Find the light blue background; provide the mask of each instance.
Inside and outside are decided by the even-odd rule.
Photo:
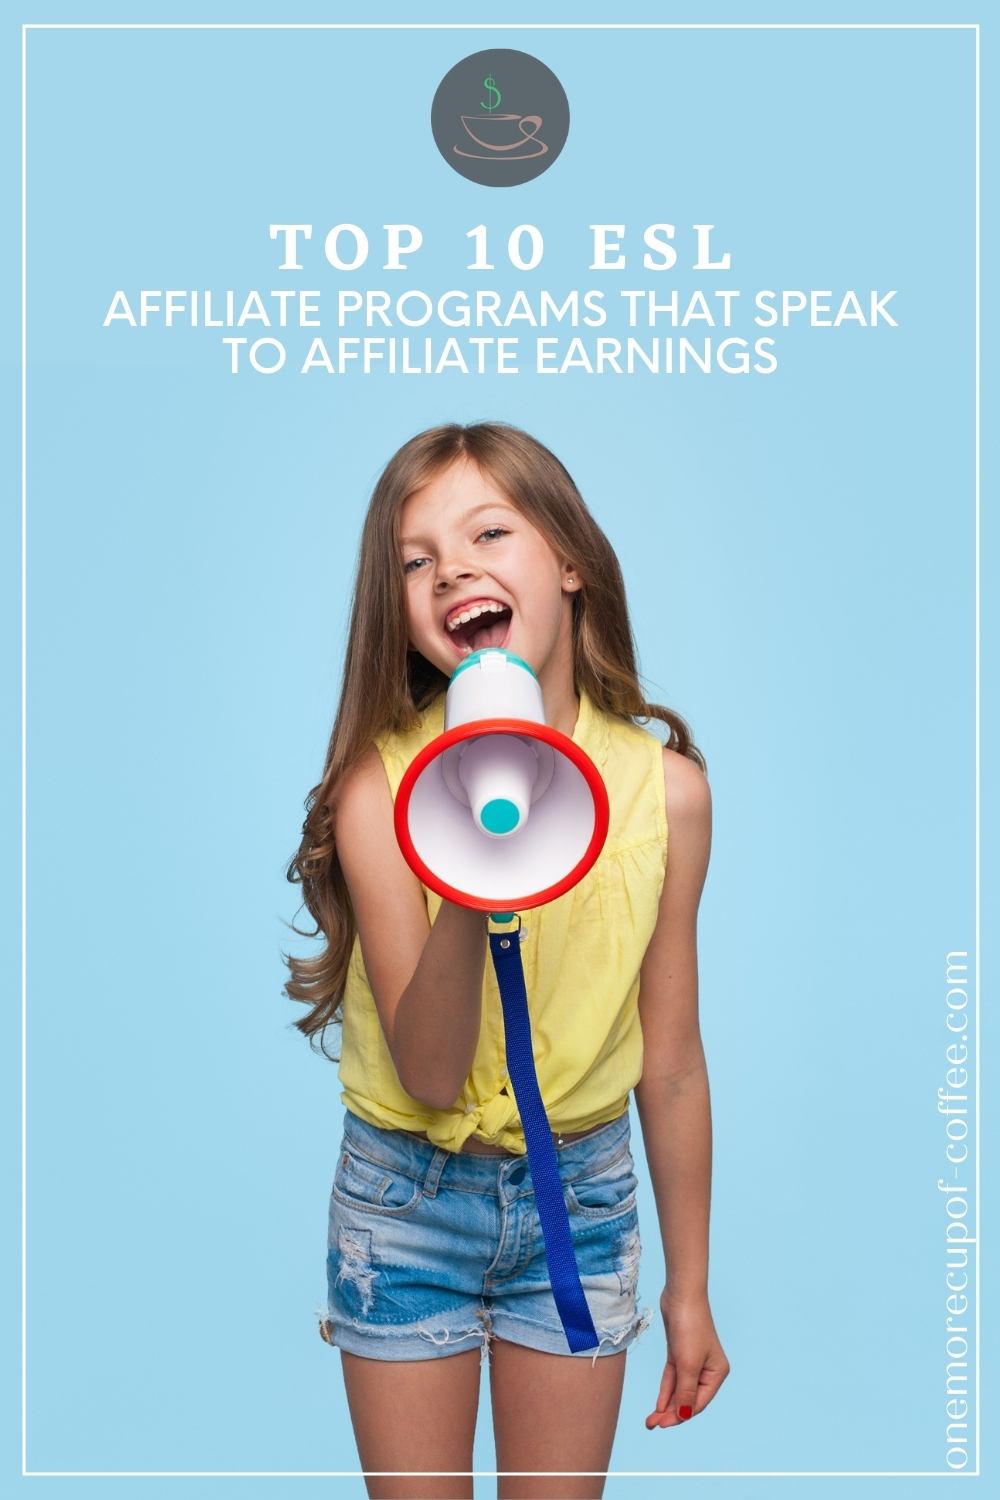
[[[28,44],[28,1468],[35,1471],[357,1471],[339,1359],[319,1338],[313,1308],[323,1298],[327,1197],[343,1113],[336,1073],[289,1024],[304,1011],[280,995],[299,891],[284,880],[333,719],[359,526],[375,476],[401,442],[428,424],[496,417],[525,426],[560,455],[619,553],[648,694],[684,713],[707,757],[715,807],[714,852],[700,919],[701,1006],[714,1109],[711,1309],[734,1371],[711,1407],[683,1430],[647,1433],[666,1351],[659,1315],[630,1355],[612,1472],[942,1471],[944,1448],[943,1136],[935,1096],[944,1079],[944,955],[967,948],[974,992],[974,34],[968,31],[475,31],[32,31]],[[337,287],[318,237],[342,220],[372,229],[371,287],[737,287],[896,288],[897,330],[781,331],[774,377],[537,377],[325,377],[231,377],[217,335],[100,328],[115,289]],[[550,172],[522,187],[494,193],[450,173],[432,143],[428,108],[439,78],[462,56],[493,43],[533,51],[563,80],[573,113],[568,144]],[[635,254],[645,223],[715,223],[734,270],[722,275],[589,274],[589,222],[625,222]],[[497,250],[514,224],[537,223],[547,242],[540,271],[473,276],[465,231],[483,221]],[[635,1108],[644,1250],[640,1300],[656,1308],[664,1265]],[[388,221],[420,224],[426,243],[408,277],[385,276],[378,227]],[[303,275],[280,273],[266,226],[286,220],[318,226]],[[18,1031],[10,1029],[8,1136],[18,1140]],[[496,1468],[484,1377],[475,1468]],[[975,20],[916,4],[879,13],[879,20]],[[609,1477],[606,1494],[657,1494],[667,1479]],[[303,6],[295,19],[361,19],[356,8]],[[799,5],[760,20],[855,20]],[[211,20],[276,20],[276,11],[250,2]],[[137,5],[93,19],[189,20]],[[628,20],[692,20],[691,12],[637,5]],[[543,20],[613,20],[585,2]],[[13,1466],[19,1393],[13,1370],[6,1404]],[[185,1490],[208,1495],[244,1481],[194,1477]],[[19,878],[12,870],[10,950],[18,949]],[[20,41],[8,27],[8,78],[17,91]],[[147,1495],[171,1482],[132,1478],[115,1491]],[[8,1349],[20,1337],[11,1260]],[[739,1494],[772,1494],[776,1480],[738,1479]],[[4,384],[17,410],[20,371],[7,359]],[[376,20],[413,19],[408,7],[384,4]],[[696,20],[758,19],[726,6]],[[879,1479],[841,1478],[830,1487],[880,1488]],[[362,1478],[340,1478],[335,1493],[364,1494]],[[8,577],[18,594],[16,517]],[[85,19],[51,10],[19,20]],[[253,1481],[283,1495],[288,1479]]]

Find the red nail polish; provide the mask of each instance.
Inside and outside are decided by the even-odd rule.
[[[689,1405],[684,1405],[679,1408],[679,1415],[682,1420],[685,1420],[690,1418],[692,1414],[692,1407]]]

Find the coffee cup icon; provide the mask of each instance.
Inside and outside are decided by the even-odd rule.
[[[492,159],[515,153],[518,160],[545,154],[549,148],[537,134],[542,124],[542,116],[509,114],[461,115],[462,124],[469,137],[481,149],[477,151],[463,151],[457,145],[452,148],[456,154],[477,159]]]

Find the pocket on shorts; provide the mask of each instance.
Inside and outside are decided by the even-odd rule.
[[[565,1184],[570,1209],[587,1218],[611,1218],[628,1212],[635,1208],[638,1182],[630,1149],[627,1149],[614,1160]]]
[[[359,1211],[399,1217],[414,1211],[423,1198],[422,1184],[398,1169],[369,1160],[348,1145],[342,1144],[332,1187],[332,1197],[344,1205]]]

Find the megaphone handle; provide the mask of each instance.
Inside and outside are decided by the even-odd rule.
[[[581,1283],[552,1136],[538,1084],[534,1061],[526,990],[517,932],[510,936],[490,931],[488,935],[503,1008],[507,1065],[525,1136],[530,1171],[543,1236],[553,1295],[572,1352],[598,1347],[599,1341]]]

